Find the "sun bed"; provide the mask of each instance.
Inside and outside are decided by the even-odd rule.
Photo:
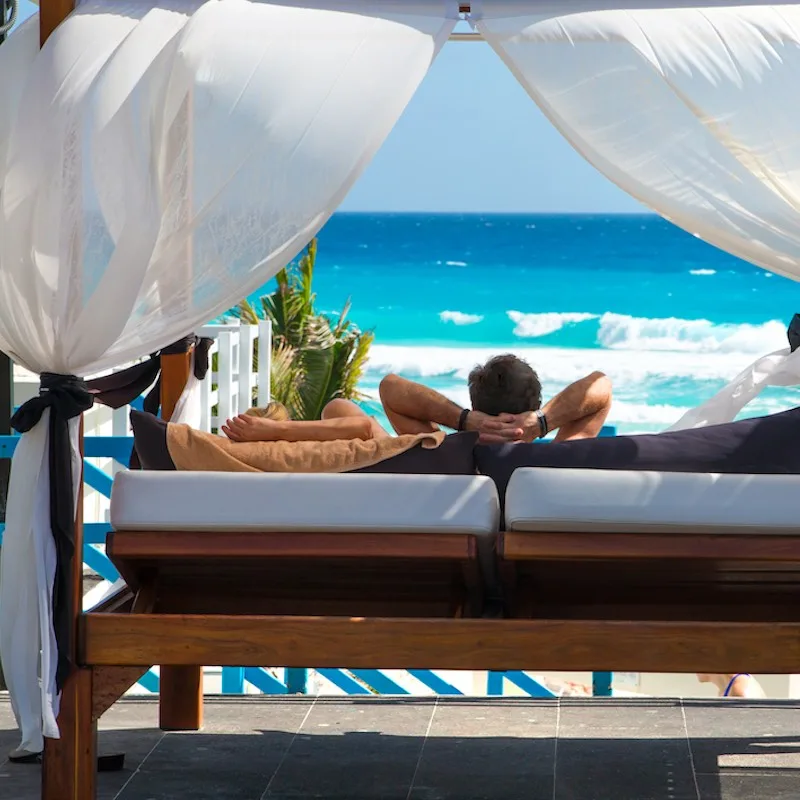
[[[516,619],[615,620],[668,623],[674,634],[682,621],[688,629],[693,623],[796,623],[800,615],[800,523],[797,516],[797,477],[789,475],[730,475],[532,468],[514,472],[505,496],[505,530],[497,546],[510,612]],[[728,665],[759,663],[762,671],[779,671],[780,653],[764,651],[757,638],[727,637],[736,626],[709,627],[709,636],[719,634],[718,648],[724,648]],[[658,643],[662,671],[681,670],[687,661],[678,641]],[[702,670],[703,657],[697,654],[694,669]],[[609,660],[598,653],[597,668]]]
[[[491,568],[499,517],[499,500],[492,480],[478,476],[403,475],[174,473],[130,471],[117,476],[112,494],[111,521],[115,531],[108,539],[108,554],[133,591],[153,594],[152,610],[176,613],[301,614],[456,617],[481,614],[484,582],[480,576],[479,553],[486,568]]]

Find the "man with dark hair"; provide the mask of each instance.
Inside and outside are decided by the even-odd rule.
[[[469,392],[472,408],[493,416],[504,414],[517,414],[541,408],[541,384],[537,374],[526,362],[511,354],[494,356],[483,365],[476,366],[470,373],[468,379]]]
[[[434,390],[393,374],[386,376],[380,384],[380,397],[387,417],[397,434],[431,432],[442,426],[456,430],[479,431],[481,443],[497,443],[534,440],[557,430],[556,441],[597,437],[610,410],[612,396],[611,383],[603,373],[594,372],[570,385],[542,406],[541,384],[537,374],[525,361],[513,355],[500,355],[473,369],[468,378],[471,409],[463,408]]]

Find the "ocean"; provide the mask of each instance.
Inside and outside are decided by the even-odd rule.
[[[391,213],[337,213],[320,233],[314,285],[319,310],[335,312],[352,299],[351,319],[362,329],[374,329],[376,337],[361,388],[367,399],[364,405],[380,416],[377,389],[381,377],[391,371],[432,386],[461,404],[467,404],[466,376],[472,367],[495,353],[512,352],[526,359],[539,372],[546,398],[592,370],[603,370],[614,383],[614,402],[608,421],[622,433],[662,431],[688,410],[707,399],[757,357],[787,345],[786,327],[800,306],[800,285],[734,258],[652,215],[530,215]],[[755,416],[800,405],[800,389],[769,389],[744,410],[742,416]],[[252,297],[273,289],[270,283]]]

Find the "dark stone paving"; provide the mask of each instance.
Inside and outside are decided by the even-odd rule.
[[[207,699],[205,729],[197,733],[163,733],[157,729],[157,703],[148,699],[124,699],[101,719],[100,752],[125,751],[125,770],[98,775],[98,796],[104,800],[428,800],[798,800],[800,796],[800,702],[567,699],[355,699],[271,698],[257,697]],[[0,700],[0,797],[4,800],[39,800],[40,767],[9,764],[4,755],[19,741],[6,697]]]

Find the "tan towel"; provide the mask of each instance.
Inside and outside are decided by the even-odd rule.
[[[191,428],[187,424],[171,424],[167,425],[167,443],[170,455],[178,470],[193,471],[320,473],[340,473],[368,467],[405,452],[418,444],[427,449],[435,449],[444,441],[445,433],[441,432],[366,440],[354,439],[350,440],[286,442],[234,442],[226,438]]]

